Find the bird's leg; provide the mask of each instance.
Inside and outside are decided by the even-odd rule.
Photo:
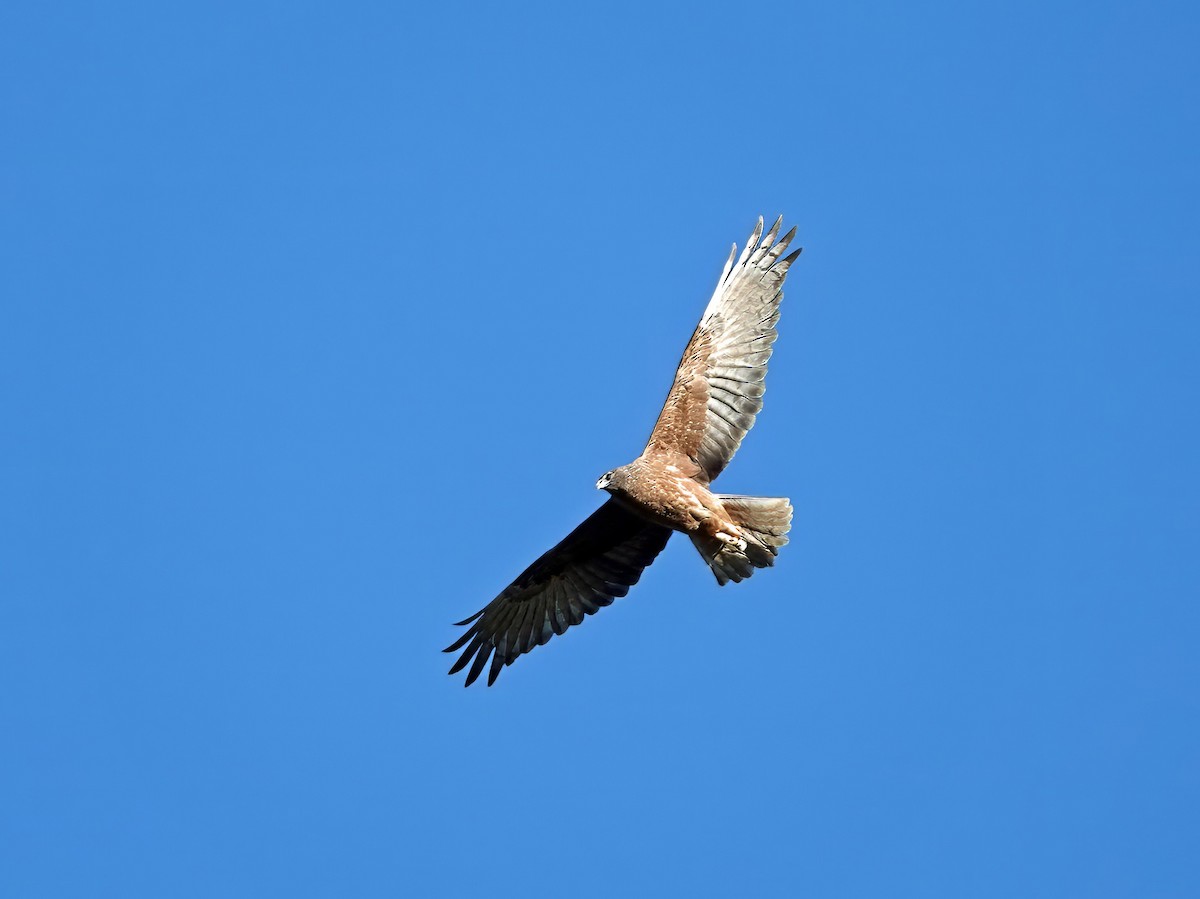
[[[740,553],[746,549],[746,542],[737,531],[736,526],[732,522],[722,521],[718,516],[711,516],[704,519],[701,524],[701,530],[723,545],[723,548],[731,548]]]
[[[743,538],[736,534],[732,534],[722,531],[718,531],[714,537],[720,541],[727,547],[731,547],[735,549],[739,552],[743,552],[746,548],[746,542]]]

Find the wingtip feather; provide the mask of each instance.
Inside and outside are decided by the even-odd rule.
[[[505,663],[505,654],[497,650],[493,657],[489,670],[487,682],[487,686],[491,687],[495,682],[501,669]]]
[[[765,223],[761,214],[758,218],[757,223],[744,248],[738,260],[738,266],[742,265],[747,262],[758,245],[758,241],[762,234]]]
[[[464,633],[448,647],[443,650],[443,652],[455,652],[460,649],[479,633],[479,625],[475,624]]]
[[[482,615],[485,610],[480,610],[480,611],[459,622],[454,623],[452,626],[458,627],[465,626],[474,621]]]
[[[761,246],[770,247],[773,243],[783,220],[783,216],[781,214],[776,220],[762,241]]]
[[[731,246],[731,250],[729,255],[718,280],[718,289],[724,282],[732,269],[737,252],[737,245],[735,241]]]
[[[470,686],[479,676],[492,653],[493,647],[489,645],[483,645],[476,654],[474,661],[468,674],[466,680],[466,686]]]
[[[771,247],[767,255],[774,265],[775,260],[784,253],[797,233],[797,227],[793,226],[775,245]]]

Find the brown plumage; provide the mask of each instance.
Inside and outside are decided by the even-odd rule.
[[[800,249],[781,259],[795,233],[795,227],[776,242],[781,216],[764,238],[761,218],[738,259],[735,243],[712,298],[684,352],[669,394],[643,453],[631,463],[603,474],[596,484],[612,497],[553,549],[542,556],[481,611],[458,624],[469,628],[445,652],[464,650],[449,672],[453,675],[471,663],[465,685],[473,683],[490,661],[488,684],[493,684],[501,668],[629,591],[676,530],[687,534],[721,585],[749,577],[755,568],[770,567],[790,528],[792,509],[787,498],[734,496],[711,493],[709,485],[729,463],[761,408],[767,364],[774,343],[784,280]]]

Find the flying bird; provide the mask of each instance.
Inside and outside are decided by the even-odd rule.
[[[734,244],[711,299],[684,352],[665,403],[643,452],[631,463],[604,473],[595,485],[611,495],[606,502],[556,546],[539,558],[483,609],[455,626],[469,627],[445,652],[463,651],[448,673],[455,674],[470,664],[465,685],[472,685],[490,661],[487,684],[492,685],[503,667],[627,593],[677,530],[687,535],[721,585],[749,577],[756,568],[770,567],[787,537],[793,511],[788,498],[726,495],[711,492],[710,485],[729,463],[762,407],[766,367],[776,338],[783,282],[801,250],[782,256],[796,233],[795,227],[776,242],[782,215],[764,237],[761,216],[740,257]]]

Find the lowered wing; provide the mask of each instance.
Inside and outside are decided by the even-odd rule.
[[[538,559],[484,609],[457,625],[470,627],[446,652],[464,650],[448,673],[455,674],[471,663],[465,686],[473,683],[491,658],[487,684],[493,684],[501,668],[592,614],[625,594],[665,545],[672,531],[641,519],[610,499],[554,548]]]

